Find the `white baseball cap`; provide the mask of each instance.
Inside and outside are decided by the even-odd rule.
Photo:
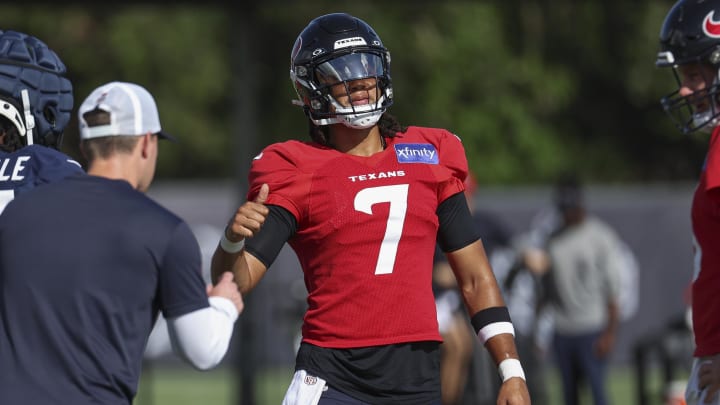
[[[109,136],[140,136],[149,133],[157,134],[161,138],[177,141],[174,137],[162,131],[156,104],[151,94],[143,87],[134,83],[113,81],[96,88],[84,101],[77,112],[80,124],[80,138],[83,140]],[[83,116],[85,113],[97,109],[110,113],[110,124],[89,127]]]

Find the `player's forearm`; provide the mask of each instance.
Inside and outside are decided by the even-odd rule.
[[[481,241],[479,240],[463,248],[447,254],[448,261],[452,268],[468,312],[471,316],[481,310],[493,307],[505,306],[496,278],[488,261]]]
[[[215,251],[212,257],[211,262],[211,278],[214,285],[219,279],[221,274],[228,271],[232,272],[233,263],[236,259],[236,255],[232,255],[222,250],[222,249],[219,245]]]
[[[524,378],[524,373],[518,359],[514,338],[514,328],[497,282],[480,240],[465,247],[450,253],[447,256],[455,274],[474,328],[480,343],[484,345],[499,367],[499,372],[504,380],[516,377]]]
[[[608,304],[608,312],[606,330],[607,333],[613,333],[613,334],[617,331],[619,324],[619,309],[616,301],[610,301]]]
[[[501,333],[489,339],[485,343],[485,347],[497,365],[504,360],[510,358],[515,359],[519,358],[516,347],[514,337],[511,333]]]
[[[478,317],[473,317],[473,325],[478,333],[478,337],[490,354],[498,368],[498,372],[503,382],[503,383],[513,378],[518,378],[525,379],[525,375],[517,351],[514,338],[514,331],[508,314],[504,307],[497,307],[491,310],[495,312],[494,317],[497,318],[495,322],[489,323],[481,330],[478,330]],[[484,321],[489,322],[488,316]]]
[[[497,307],[504,307],[505,304],[494,276],[483,276],[475,278],[472,283],[465,283],[460,288],[469,314],[471,315],[488,308]]]
[[[240,292],[244,294],[251,290],[257,282],[251,275],[247,259],[247,254],[244,250],[237,253],[229,253],[222,249],[222,247],[218,246],[212,258],[211,265],[211,274],[213,283],[217,282],[220,276],[224,272],[232,272],[234,276],[234,280],[238,286]]]

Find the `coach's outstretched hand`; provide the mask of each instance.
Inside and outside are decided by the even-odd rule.
[[[234,280],[234,275],[230,272],[224,272],[215,286],[209,285],[207,287],[207,292],[208,296],[217,296],[229,299],[235,304],[238,314],[242,313],[244,306],[243,300],[237,285]]]

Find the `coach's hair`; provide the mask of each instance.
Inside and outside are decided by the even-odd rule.
[[[3,140],[0,143],[0,150],[7,152],[13,152],[25,146],[22,140],[21,136],[13,122],[3,116],[0,116],[0,138]]]
[[[395,137],[398,132],[403,133],[407,131],[407,126],[402,126],[394,116],[386,112],[387,113],[383,113],[377,124],[383,137],[391,138]],[[329,146],[329,129],[327,125],[321,126],[316,125],[310,120],[308,120],[309,126],[309,135],[313,141],[323,145]]]
[[[131,135],[122,135],[118,135],[106,136],[82,140],[81,147],[87,160],[91,161],[99,158],[106,159],[117,153],[122,153],[127,154],[132,153],[140,137]],[[94,127],[104,125],[109,125],[111,122],[111,117],[109,112],[97,108],[83,114],[83,118],[89,127]]]

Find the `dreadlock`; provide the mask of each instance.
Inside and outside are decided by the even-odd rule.
[[[386,112],[387,113],[383,113],[377,124],[379,128],[382,137],[391,138],[395,137],[398,132],[403,133],[407,131],[407,126],[402,126],[394,116]],[[308,120],[309,128],[309,135],[314,142],[327,146],[329,137],[329,130],[328,126],[320,126],[316,125],[310,120]]]
[[[7,152],[13,152],[25,146],[20,135],[16,126],[9,120],[4,117],[0,116],[0,137],[2,138],[2,142],[0,142],[0,150]]]

